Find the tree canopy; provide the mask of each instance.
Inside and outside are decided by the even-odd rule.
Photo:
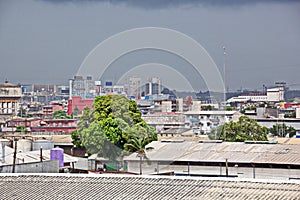
[[[296,130],[292,126],[288,126],[284,123],[280,124],[276,124],[274,125],[269,129],[270,133],[271,133],[275,136],[286,137],[284,136],[293,137],[295,134],[296,136]]]
[[[90,153],[96,153],[100,156],[106,157],[114,159],[125,151],[133,152],[136,150],[129,148],[125,148],[139,138],[144,138],[148,142],[143,143],[143,147],[150,142],[157,139],[157,135],[154,128],[147,125],[142,119],[136,103],[135,101],[129,100],[125,97],[120,95],[110,95],[106,96],[97,96],[94,102],[94,109],[90,110],[88,107],[84,108],[80,121],[78,124],[78,133],[81,139],[82,143]]]
[[[73,117],[68,115],[67,114],[65,111],[61,110],[57,110],[55,111],[54,111],[52,116],[54,120],[55,119],[70,119]]]
[[[218,128],[213,130],[209,135],[210,140],[211,139],[219,139],[230,142],[242,142],[246,140],[261,141],[265,141],[267,140],[267,136],[269,131],[267,127],[259,125],[256,120],[253,119],[246,116],[241,116],[237,122],[232,121],[223,125],[219,126]]]

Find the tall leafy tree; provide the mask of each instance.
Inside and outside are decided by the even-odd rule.
[[[234,142],[241,142],[246,140],[261,141],[266,141],[267,139],[267,135],[269,131],[267,127],[259,125],[256,120],[253,119],[246,116],[241,116],[237,122],[233,122],[233,121],[230,122],[220,126],[212,131],[209,136],[210,139],[220,139],[225,141]]]
[[[136,103],[135,101],[129,101],[126,97],[119,95],[109,95],[107,96],[99,96],[95,98],[93,111],[86,108],[83,111],[80,122],[78,124],[78,132],[82,140],[83,144],[91,153],[95,152],[102,156],[114,159],[121,154],[125,147],[125,145],[131,142],[133,138],[135,138],[147,136],[147,143],[157,139],[157,135],[154,128],[147,125],[142,119]],[[130,149],[126,149],[132,152],[136,150]]]
[[[95,122],[94,111],[92,110],[87,106],[85,107],[84,108],[82,114],[80,118],[80,120],[77,125],[77,129],[79,134],[80,135],[83,130],[89,128],[90,125],[94,120]]]

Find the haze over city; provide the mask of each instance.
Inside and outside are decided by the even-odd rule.
[[[226,79],[229,90],[244,88],[261,89],[263,85],[272,86],[275,81],[286,81],[289,88],[300,89],[298,77],[300,70],[300,40],[299,13],[300,5],[299,1],[225,1],[212,0],[200,1],[142,1],[115,1],[95,0],[91,1],[71,0],[58,1],[54,0],[40,0],[18,1],[0,1],[0,62],[1,70],[0,79],[3,83],[5,79],[15,83],[41,83],[64,84],[75,75],[84,59],[93,48],[109,37],[125,30],[142,27],[161,27],[175,30],[183,33],[194,39],[204,47],[223,74],[223,45],[227,50],[227,58]],[[191,83],[197,86],[196,90],[206,90],[205,84],[202,79],[192,80],[184,79],[178,72],[174,71],[175,66],[185,68],[189,65],[174,55],[156,50],[141,50],[122,57],[111,65],[116,68],[126,66],[130,72],[122,77],[136,76],[144,78],[156,76],[163,80],[163,84],[173,89],[182,90],[191,90]],[[106,74],[106,78],[114,81],[116,71],[112,71]],[[135,69],[131,68],[142,64],[146,64]],[[147,63],[159,63],[156,65],[147,65]]]

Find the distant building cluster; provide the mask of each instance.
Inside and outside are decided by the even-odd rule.
[[[103,81],[95,80],[90,76],[76,76],[66,85],[17,85],[6,82],[0,85],[0,131],[2,147],[1,156],[0,172],[11,172],[14,164],[16,172],[29,172],[34,168],[35,172],[61,172],[86,173],[90,171],[100,173],[98,169],[106,170],[117,171],[121,169],[128,173],[137,173],[142,165],[144,174],[168,174],[202,176],[227,176],[249,178],[258,177],[273,178],[272,172],[276,171],[280,179],[299,178],[299,160],[294,157],[297,150],[296,144],[300,144],[300,98],[285,100],[285,88],[280,86],[267,89],[261,92],[250,92],[228,98],[226,102],[218,102],[207,92],[201,92],[196,97],[189,95],[178,97],[175,93],[163,87],[160,78],[149,78],[144,83],[140,77],[131,77],[122,85],[116,84],[112,81]],[[157,132],[158,140],[151,143],[146,146],[147,155],[153,162],[149,165],[137,163],[141,160],[134,154],[124,157],[121,162],[112,164],[107,158],[99,158],[96,153],[88,157],[86,149],[80,146],[75,146],[72,142],[71,134],[77,130],[77,125],[85,107],[93,108],[94,99],[98,96],[112,94],[118,94],[126,96],[130,100],[135,101],[142,115],[142,119],[149,125],[155,128]],[[225,123],[238,121],[241,116],[248,116],[256,120],[259,124],[270,128],[274,125],[285,124],[294,128],[297,132],[296,136],[292,138],[282,132],[279,137],[268,136],[273,141],[265,141],[260,145],[245,142],[241,143],[230,143],[219,140],[210,140],[208,135]],[[58,162],[51,154],[57,151],[65,159]],[[16,162],[13,161],[14,148],[16,148]],[[270,159],[261,159],[267,154]],[[283,145],[272,146],[278,142]],[[225,155],[234,155],[226,159]],[[72,156],[80,156],[80,159]],[[55,145],[61,147],[56,149]],[[200,149],[202,153],[199,158]],[[148,151],[148,147],[153,149]]]
[[[75,125],[69,125],[68,118],[61,122],[52,122],[53,114],[58,111],[63,111],[66,115],[71,116],[77,120],[82,113],[83,109],[87,106],[92,110],[94,100],[97,96],[113,94],[125,95],[128,99],[136,101],[139,109],[143,115],[143,119],[149,124],[155,127],[162,137],[169,133],[172,135],[174,128],[185,129],[189,129],[191,134],[209,134],[211,130],[226,122],[233,120],[237,120],[240,115],[247,115],[256,119],[261,123],[269,127],[274,123],[274,119],[279,119],[295,127],[299,130],[297,123],[293,124],[287,117],[296,119],[300,119],[299,103],[295,102],[288,102],[284,103],[285,91],[284,83],[277,84],[277,87],[266,89],[262,92],[250,92],[228,98],[226,104],[231,110],[224,111],[222,102],[216,102],[208,92],[199,93],[198,99],[191,96],[181,97],[176,97],[174,93],[166,88],[163,88],[161,79],[156,77],[148,78],[145,82],[139,77],[131,77],[127,79],[123,85],[117,84],[110,80],[102,81],[98,80],[94,80],[92,76],[75,76],[69,80],[69,85],[56,85],[22,84],[16,85],[6,82],[0,85],[0,124],[3,131],[7,130],[15,131],[16,127],[24,124],[27,131],[49,131],[70,133],[73,130]],[[32,126],[32,121],[37,121],[41,124],[37,126]],[[64,126],[68,128],[59,128]],[[71,124],[74,122],[69,120]]]

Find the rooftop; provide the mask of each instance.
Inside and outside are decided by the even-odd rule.
[[[243,180],[203,178],[190,178],[155,176],[106,175],[99,175],[95,176],[87,175],[51,174],[44,175],[26,174],[0,174],[0,186],[1,188],[0,199],[205,199],[271,199],[298,199],[300,191],[300,183],[295,181],[283,182],[275,181]]]
[[[177,161],[200,162],[223,162],[227,158],[229,163],[257,163],[280,164],[300,165],[300,150],[299,145],[293,144],[246,144],[242,142],[234,142],[212,143],[201,143],[184,141],[186,142],[167,142],[153,141],[145,147],[151,147],[151,150],[146,153],[149,160],[157,161],[171,161],[169,162]],[[139,160],[135,152],[129,156],[124,158],[126,160]]]

